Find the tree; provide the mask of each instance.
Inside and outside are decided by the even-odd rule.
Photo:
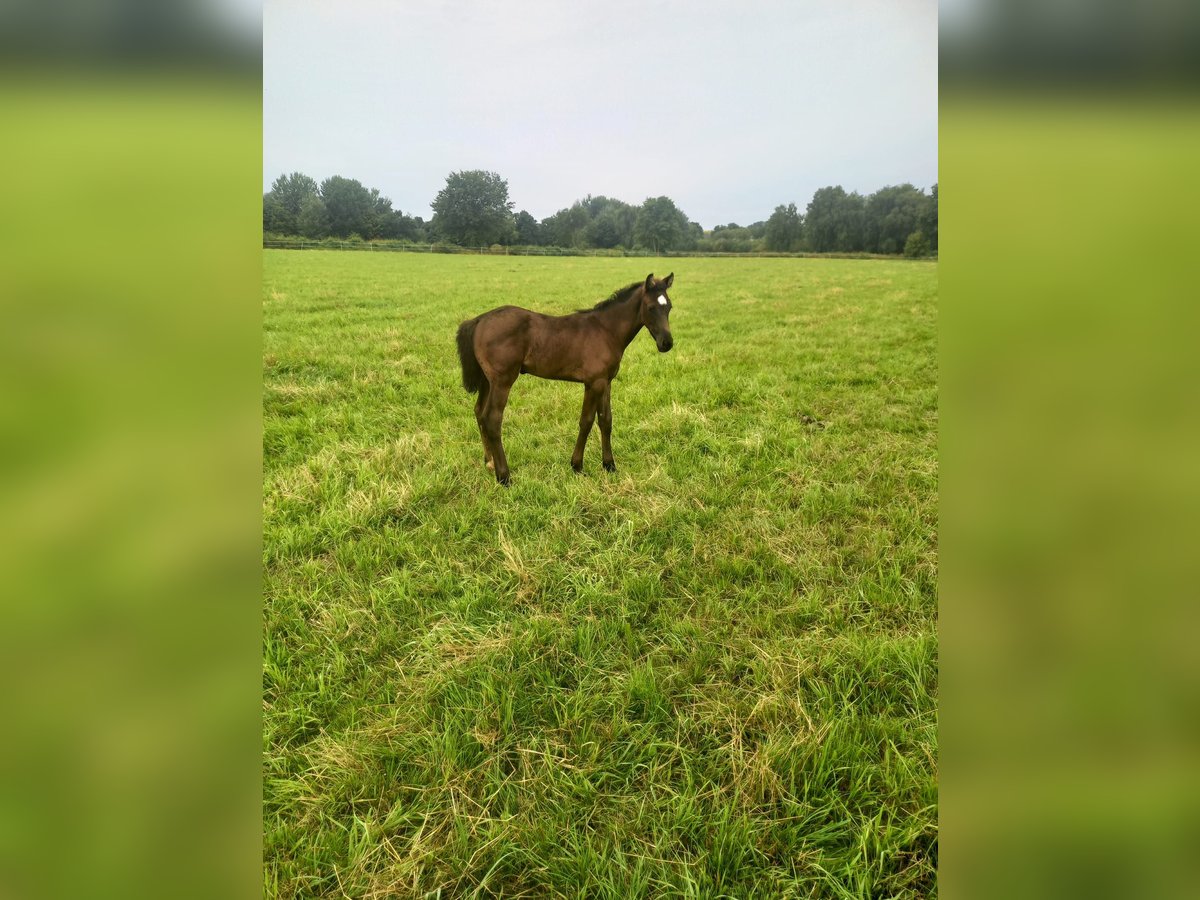
[[[405,236],[414,241],[421,242],[431,240],[432,229],[420,216],[415,217],[405,217],[406,225],[410,233]]]
[[[494,172],[473,170],[451,173],[447,178],[446,185],[436,196],[432,205],[434,212],[433,225],[436,231],[446,239],[464,246],[478,246],[509,242],[515,235],[512,211],[513,203],[509,200],[507,182]]]
[[[365,239],[380,238],[393,239],[399,236],[398,231],[399,222],[392,207],[390,199],[381,195],[379,190],[372,188],[369,192],[371,204],[364,218],[364,231],[360,232]]]
[[[308,176],[298,172],[288,175],[282,175],[275,179],[270,190],[264,197],[264,230],[288,234],[298,234],[300,212],[305,200],[318,194],[317,182]]]
[[[542,245],[542,230],[536,219],[526,210],[521,210],[516,216],[514,221],[516,232],[516,243],[524,245]]]
[[[356,180],[333,175],[321,184],[320,195],[328,216],[329,234],[344,238],[355,232],[364,238],[371,237],[371,219],[378,197],[378,190],[373,193]],[[390,212],[390,200],[386,205]]]
[[[289,214],[280,201],[273,193],[269,192],[263,195],[263,233],[297,234],[297,217]]]
[[[657,252],[665,250],[678,249],[684,241],[688,231],[688,220],[671,199],[665,196],[645,200],[638,212],[635,228],[635,240],[637,244]]]
[[[358,232],[365,238],[404,239],[415,241],[420,238],[417,221],[398,210],[394,210],[390,199],[381,195],[378,189],[370,189],[371,206],[364,219],[364,230]]]
[[[590,218],[590,224],[582,237],[589,246],[608,248],[619,246],[632,247],[634,243],[634,236],[638,209],[622,201],[604,196],[589,196],[579,203],[587,212]]]
[[[556,246],[565,247],[586,246],[586,230],[590,224],[590,219],[586,208],[582,202],[576,201],[571,207],[560,210],[542,222],[542,228],[548,242]]]
[[[298,172],[277,178],[263,199],[263,232],[303,235],[316,238],[334,235],[341,237],[357,234],[366,239],[380,238],[424,241],[424,222],[392,208],[392,202],[377,189],[368,189],[356,180],[335,176],[318,185],[313,179]]]
[[[734,223],[715,226],[699,243],[700,248],[712,252],[749,252],[755,249],[754,240],[749,230]]]
[[[611,199],[603,195],[593,196],[589,195],[579,202],[585,209],[588,214],[590,220],[594,221],[610,207],[616,205],[623,205],[620,201]]]
[[[920,227],[928,211],[929,198],[921,191],[909,183],[896,186],[887,186],[870,195],[866,202],[866,249],[872,252],[894,254],[901,253],[909,235]]]
[[[910,234],[907,239],[903,251],[905,256],[912,258],[927,256],[930,249],[930,242],[922,231],[918,230]]]
[[[928,205],[925,215],[922,220],[922,229],[928,237],[931,250],[936,252],[938,248],[938,185],[936,182],[932,187]]]
[[[298,219],[298,231],[306,237],[318,239],[329,235],[329,220],[327,211],[323,202],[318,196],[312,195],[304,200]]]
[[[788,252],[799,250],[802,242],[802,221],[794,203],[790,203],[786,206],[777,206],[766,224],[765,234],[766,248],[771,251]]]
[[[804,235],[809,249],[818,252],[838,251],[843,252],[861,251],[864,246],[864,199],[857,193],[848,193],[840,186],[818,188],[808,206],[804,218]]]
[[[616,247],[621,242],[621,235],[615,212],[611,210],[606,210],[591,222],[584,232],[585,239],[590,246],[607,249]]]
[[[635,246],[635,236],[638,208],[621,201],[613,201],[601,215],[612,222],[618,234],[617,245],[630,249]]]

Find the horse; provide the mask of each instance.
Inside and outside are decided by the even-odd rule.
[[[644,326],[651,334],[660,353],[669,352],[674,344],[668,318],[673,305],[667,293],[673,282],[673,273],[659,280],[651,272],[643,282],[635,282],[615,292],[591,308],[560,316],[547,315],[515,306],[502,306],[459,324],[457,342],[462,371],[462,383],[467,393],[476,393],[475,414],[484,450],[484,462],[502,486],[510,485],[510,472],[501,437],[502,419],[511,388],[519,375],[528,374],[547,379],[581,383],[585,388],[577,442],[570,463],[576,473],[582,472],[584,449],[594,421],[600,422],[603,468],[612,473],[616,468],[611,445],[612,412],[611,385],[619,370],[624,351]]]

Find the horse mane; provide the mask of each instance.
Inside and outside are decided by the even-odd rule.
[[[616,290],[608,297],[600,301],[593,307],[589,309],[580,309],[579,312],[586,312],[602,310],[623,302],[629,299],[644,283],[637,281],[623,288]]]

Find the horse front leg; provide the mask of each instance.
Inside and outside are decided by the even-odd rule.
[[[579,433],[571,460],[571,466],[576,473],[582,472],[584,451],[588,437],[595,419],[601,393],[592,383],[585,387],[585,392],[579,424]]]
[[[597,417],[600,429],[602,448],[602,460],[603,468],[610,472],[615,472],[616,468],[611,446],[612,411],[611,404],[611,382],[605,382],[598,404],[598,413]]]

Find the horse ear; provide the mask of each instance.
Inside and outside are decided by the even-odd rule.
[[[648,292],[651,292],[653,289],[654,277],[652,272],[647,277],[644,285],[644,289]]]
[[[662,282],[662,288],[665,290],[670,288],[673,281],[673,271]]]

